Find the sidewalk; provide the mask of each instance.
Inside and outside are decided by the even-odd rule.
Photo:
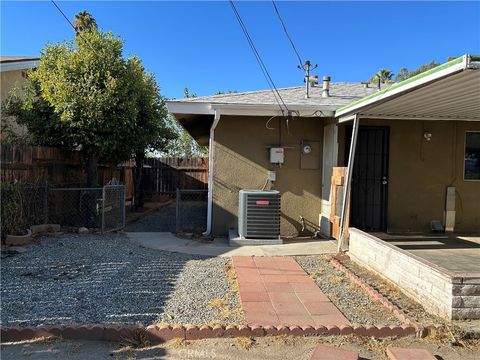
[[[129,239],[147,248],[166,251],[184,253],[193,255],[214,256],[224,256],[228,257],[235,256],[286,256],[303,255],[332,254],[336,253],[336,246],[334,242],[329,240],[324,240],[300,242],[295,242],[279,245],[249,246],[237,247],[229,247],[227,239],[219,238],[211,242],[204,242],[193,240],[178,238],[173,234],[168,232],[126,232]]]

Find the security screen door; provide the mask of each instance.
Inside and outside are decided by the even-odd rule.
[[[387,205],[388,183],[388,167],[389,127],[365,126],[360,126],[357,140],[357,144],[352,178],[350,216],[350,226],[369,231],[386,231],[387,227]],[[348,154],[352,131],[352,127],[348,127],[346,133],[346,154]]]

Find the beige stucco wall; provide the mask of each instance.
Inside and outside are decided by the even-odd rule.
[[[480,232],[480,181],[463,181],[464,161],[465,131],[470,130],[480,131],[480,122],[424,121],[371,120],[361,120],[361,125],[389,126],[390,130],[388,208],[388,231],[430,231],[430,220],[439,220],[443,222],[446,198],[446,191],[448,186],[455,186],[457,190],[455,231],[462,232]],[[339,163],[344,165],[344,131],[340,128],[339,135]],[[432,137],[430,142],[425,141],[423,135],[425,131],[431,132]]]
[[[8,98],[11,91],[16,88],[18,89],[18,94],[22,95],[22,88],[26,80],[25,74],[25,70],[16,70],[14,71],[5,71],[0,73],[0,82],[1,104],[3,105],[4,101]],[[1,119],[2,125],[7,124],[11,125],[11,129],[18,135],[23,135],[26,133],[26,129],[20,126],[11,118],[5,118],[2,114]]]
[[[280,191],[282,204],[281,235],[286,236],[297,236],[301,230],[300,215],[313,224],[318,226],[318,219],[321,208],[321,165],[322,155],[323,121],[318,118],[301,118],[290,121],[288,134],[285,121],[282,121],[282,144],[285,149],[285,163],[280,167],[269,162],[269,147],[279,145],[279,119],[273,119],[270,124],[276,130],[268,130],[265,125],[269,118],[257,117],[222,116],[215,132],[213,207],[213,235],[226,235],[230,227],[237,227],[238,199],[238,193],[240,189],[261,189],[265,182],[268,170],[276,170],[277,180],[272,188]],[[314,151],[306,158],[301,155],[301,144],[302,140],[311,142],[314,146]],[[304,166],[307,160],[309,166],[319,163],[317,169],[306,170],[301,168],[301,162]],[[308,229],[312,231],[313,227],[309,225]]]

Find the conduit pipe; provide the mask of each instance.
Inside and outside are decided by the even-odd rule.
[[[208,168],[209,166],[208,179],[208,189],[207,212],[207,226],[206,231],[202,234],[205,236],[210,236],[212,229],[212,220],[213,186],[214,160],[214,137],[215,129],[220,119],[220,110],[215,108],[214,113],[214,120],[212,124],[210,129],[209,146],[209,161]]]

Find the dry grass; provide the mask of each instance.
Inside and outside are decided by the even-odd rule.
[[[121,343],[122,347],[127,348],[131,348],[136,349],[148,347],[150,346],[150,342],[148,339],[147,333],[145,329],[141,328],[137,329],[135,329],[131,335],[131,336],[124,338]]]
[[[252,348],[255,344],[255,339],[251,337],[238,337],[240,338],[236,338],[236,343],[238,348],[248,350]]]
[[[182,338],[175,338],[169,341],[165,344],[165,348],[176,349],[182,348],[189,345],[189,342]]]
[[[228,308],[228,304],[225,300],[217,298],[215,299],[214,299],[207,305],[209,309],[222,309]]]
[[[330,277],[330,280],[332,284],[338,284],[342,282],[343,280],[344,279],[340,276],[338,275],[334,275]]]

